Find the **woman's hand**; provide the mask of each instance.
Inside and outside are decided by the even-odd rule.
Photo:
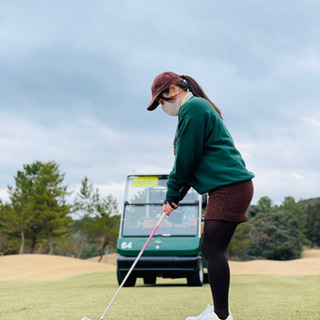
[[[163,205],[163,212],[165,212],[168,217],[174,209],[175,210],[178,206],[178,205],[172,202],[171,205],[167,202],[167,203]]]

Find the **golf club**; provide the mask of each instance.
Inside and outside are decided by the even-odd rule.
[[[166,216],[166,215],[165,211],[160,218],[152,232],[141,250],[139,254],[133,263],[119,287],[115,294],[111,300],[109,304],[102,315],[99,320],[102,320],[116,297],[120,290],[123,286],[130,275],[135,266],[145,250],[151,239],[154,235],[157,230],[163,221]],[[82,320],[91,320],[90,318],[84,317],[83,316]]]

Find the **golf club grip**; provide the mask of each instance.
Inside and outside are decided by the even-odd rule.
[[[142,255],[145,249],[154,235],[157,230],[165,218],[166,217],[166,213],[164,212],[160,218],[152,232],[134,262],[129,270],[126,275],[115,294],[103,314],[100,318],[100,320],[102,320],[120,290],[123,286],[130,275],[132,271]]]

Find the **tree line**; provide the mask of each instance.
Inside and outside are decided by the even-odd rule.
[[[104,254],[110,250],[115,251],[120,221],[117,202],[111,195],[101,196],[100,191],[91,184],[86,176],[82,179],[80,188],[71,201],[67,199],[72,193],[64,183],[65,174],[61,172],[58,164],[53,161],[45,163],[38,161],[31,164],[23,165],[23,169],[14,176],[15,186],[8,186],[9,202],[0,201],[0,255],[31,253],[41,253],[65,255],[80,258],[86,258]],[[248,223],[243,223],[239,225],[228,249],[228,255],[233,258],[243,260],[260,258],[280,260],[300,258],[303,246],[320,247],[320,198],[309,199],[296,202],[293,197],[286,197],[281,205],[274,205],[269,197],[265,196],[259,199],[258,204],[250,206],[248,213],[250,219]]]
[[[5,203],[0,199],[0,255],[31,253],[42,253],[66,255],[81,258],[94,255],[103,255],[109,248],[114,248],[117,240],[120,218],[116,201],[110,194],[102,198],[98,188],[93,186],[85,176],[81,182],[81,187],[70,204],[66,198],[72,194],[64,183],[65,174],[61,172],[58,164],[53,161],[45,163],[37,161],[31,164],[23,165],[23,170],[17,172],[14,178],[15,186],[8,186],[9,202]]]
[[[289,196],[285,198],[281,205],[273,205],[272,200],[266,196],[259,199],[257,205],[251,205],[248,212],[249,222],[239,225],[232,240],[228,249],[228,256],[242,260],[261,258],[276,260],[287,260],[300,258],[303,247],[320,247],[320,197],[311,199],[296,201],[293,197]]]

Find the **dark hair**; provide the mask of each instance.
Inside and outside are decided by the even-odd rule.
[[[222,114],[220,110],[207,96],[204,92],[200,85],[191,77],[189,76],[181,75],[180,77],[185,80],[177,84],[181,89],[185,91],[185,90],[189,89],[192,93],[193,95],[197,97],[201,97],[205,99],[212,105],[219,115],[222,120]]]
[[[215,105],[207,96],[204,92],[200,85],[191,77],[189,76],[181,75],[180,78],[184,79],[175,85],[179,87],[185,92],[188,88],[195,97],[201,97],[205,99],[212,105],[219,115],[222,120],[222,114],[219,108],[215,106]],[[169,92],[169,87],[161,92],[158,99],[160,98],[166,101],[173,101],[175,100],[177,96],[168,97],[164,97],[163,94],[164,93],[168,94]]]

